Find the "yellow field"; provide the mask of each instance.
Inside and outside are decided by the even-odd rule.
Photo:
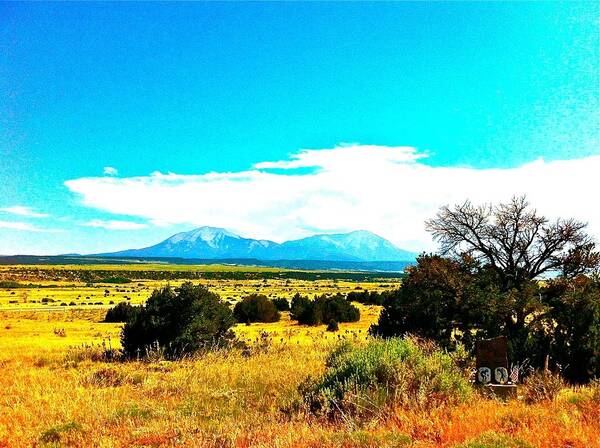
[[[509,447],[600,447],[600,409],[591,389],[567,390],[554,402],[531,405],[516,400],[506,403],[478,396],[465,405],[426,410],[398,408],[379,421],[362,426],[353,421],[327,422],[288,409],[299,398],[297,387],[306,377],[323,372],[325,355],[337,339],[366,340],[369,325],[378,318],[379,308],[361,306],[361,321],[342,325],[337,333],[326,332],[324,326],[312,327],[300,326],[285,313],[280,323],[236,325],[235,334],[254,348],[250,354],[237,350],[218,352],[178,362],[163,361],[111,363],[97,360],[96,356],[102,347],[119,347],[120,324],[101,323],[109,301],[117,302],[129,296],[132,303],[140,303],[148,297],[152,289],[168,282],[137,279],[129,284],[87,286],[83,283],[46,280],[56,288],[19,288],[0,292],[0,447],[63,446],[92,447],[147,447],[170,446],[201,447],[432,447],[436,446]],[[297,291],[304,293],[347,292],[357,287],[382,290],[390,287],[391,281],[363,283],[325,280],[305,281],[281,278],[274,280],[196,280],[233,301],[250,292],[289,297]],[[58,302],[41,304],[40,300],[50,295]],[[80,302],[103,301],[103,305],[84,305]],[[77,302],[74,306],[59,306],[61,302]]]
[[[205,266],[173,265],[92,265],[75,266],[71,265],[49,266],[0,266],[0,280],[13,280],[17,277],[23,285],[33,284],[40,287],[10,288],[0,288],[0,310],[55,310],[66,307],[71,307],[88,309],[107,308],[122,301],[138,304],[144,302],[155,288],[167,285],[176,286],[182,283],[184,279],[164,280],[151,280],[133,277],[131,283],[115,284],[100,282],[91,284],[86,282],[65,280],[63,276],[74,271],[112,271],[116,277],[123,271],[155,270],[159,272],[225,272],[277,273],[281,271],[274,268],[210,265]],[[379,282],[362,282],[326,279],[309,281],[285,278],[267,279],[205,279],[199,278],[192,281],[206,286],[223,298],[234,302],[243,296],[254,293],[264,294],[270,297],[283,297],[290,298],[297,292],[305,295],[341,293],[345,294],[357,288],[380,291],[398,287],[399,279],[383,279]],[[23,274],[20,269],[26,269],[25,278],[19,278],[15,273]]]

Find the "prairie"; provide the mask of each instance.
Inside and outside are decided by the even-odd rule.
[[[250,349],[222,350],[171,362],[159,358],[150,361],[107,362],[98,355],[105,348],[118,348],[121,325],[101,322],[111,302],[143,303],[156,286],[181,284],[183,278],[155,279],[130,277],[131,282],[118,284],[77,280],[82,271],[113,271],[115,278],[122,272],[133,273],[131,266],[97,267],[2,267],[0,280],[20,282],[20,287],[0,289],[0,447],[61,446],[91,447],[160,446],[217,447],[588,447],[600,446],[600,387],[565,388],[555,400],[526,405],[522,400],[500,401],[476,392],[469,401],[458,405],[441,405],[436,407],[396,406],[376,420],[361,421],[350,418],[334,420],[315,417],[293,407],[300,398],[299,384],[324,372],[326,356],[340,339],[362,344],[369,339],[368,328],[379,317],[380,307],[360,305],[361,321],[341,324],[338,333],[326,332],[324,326],[301,326],[285,313],[278,323],[237,324],[233,331]],[[248,293],[260,292],[270,297],[290,297],[298,291],[304,294],[345,293],[359,288],[379,291],[399,286],[396,278],[314,278],[308,281],[288,277],[289,273],[275,270],[279,278],[253,277],[264,272],[251,272],[250,278],[202,278],[202,269],[151,266],[154,270],[201,273],[193,282],[204,284],[232,303]]]

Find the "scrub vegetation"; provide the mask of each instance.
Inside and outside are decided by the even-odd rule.
[[[490,210],[465,204],[457,209],[444,208],[430,225],[446,252],[421,256],[404,278],[397,275],[284,270],[223,266],[116,265],[4,266],[0,267],[0,447],[291,447],[418,447],[600,447],[599,321],[599,281],[593,267],[598,255],[579,224],[570,220],[549,224],[518,199]],[[503,401],[472,382],[475,341],[498,335],[509,336],[511,358],[520,361],[524,378],[517,397]],[[480,247],[464,247],[471,234],[471,227],[480,233]],[[545,265],[555,273],[551,279],[536,278]],[[522,242],[495,259],[513,240]],[[541,250],[550,240],[556,251]]]

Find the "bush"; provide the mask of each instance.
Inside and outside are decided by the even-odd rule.
[[[360,311],[345,299],[346,298],[340,294],[333,296],[322,295],[311,301],[307,298],[300,296],[295,296],[292,302],[292,309],[291,318],[298,321],[300,324],[311,325],[319,325],[334,320],[337,322],[357,322],[360,318]]]
[[[105,317],[104,322],[116,323],[121,322],[127,322],[133,319],[133,315],[139,310],[139,307],[133,306],[126,302],[121,302],[108,310]]]
[[[545,372],[544,371],[534,373],[525,379],[523,386],[523,393],[526,403],[530,404],[545,401],[553,401],[563,388],[565,388],[565,384],[561,376],[550,372]]]
[[[328,447],[351,448],[401,448],[414,446],[411,437],[402,433],[392,432],[375,433],[364,429],[354,430],[347,429],[341,432],[334,432],[330,434],[326,434],[323,438],[323,446]]]
[[[600,279],[581,276],[569,281],[558,279],[548,282],[548,286],[545,291],[546,301],[551,308],[548,314],[548,324],[545,328],[551,328],[548,345],[551,359],[555,365],[560,367],[562,375],[570,382],[577,383],[585,383],[594,378],[600,378]]]
[[[78,433],[82,432],[83,428],[79,423],[75,422],[70,422],[65,424],[53,427],[46,430],[40,435],[39,441],[43,444],[55,446],[56,445],[63,446],[63,444],[71,445],[71,443],[63,443],[67,442],[66,438],[71,438],[71,433]]]
[[[457,448],[533,448],[530,444],[514,437],[515,436],[509,436],[502,434],[497,434],[493,432],[488,432],[458,446]]]
[[[277,322],[280,318],[280,314],[275,304],[264,295],[252,294],[245,297],[234,306],[234,315],[237,321],[242,323],[261,322],[269,323],[270,322]]]
[[[330,320],[327,326],[326,330],[330,332],[336,332],[339,330],[339,326],[336,320]]]
[[[297,321],[306,320],[311,311],[312,303],[308,297],[303,296],[298,293],[296,293],[292,299],[291,303],[290,312],[290,318]]]
[[[124,277],[116,276],[114,277],[108,277],[100,279],[95,282],[100,283],[121,284],[123,284],[131,283],[132,281],[131,279]]]
[[[334,418],[342,416],[373,417],[383,413],[393,406],[421,407],[428,408],[444,403],[456,403],[464,401],[470,394],[472,387],[448,354],[437,349],[423,346],[414,339],[391,338],[386,340],[375,339],[364,345],[358,345],[346,342],[337,346],[329,355],[326,364],[326,371],[319,378],[306,380],[299,388],[304,404],[310,412]]]
[[[276,306],[277,310],[281,312],[290,310],[290,305],[289,301],[285,298],[276,298],[272,300],[275,306]]]
[[[204,349],[221,346],[229,342],[233,335],[230,329],[235,322],[232,312],[226,303],[222,302],[217,294],[210,292],[205,286],[196,286],[188,281],[175,290],[168,286],[154,291],[144,306],[131,316],[122,330],[121,339],[124,355],[128,357],[144,356],[147,352],[160,347],[166,357],[173,359]]]
[[[363,291],[359,292],[355,291],[352,291],[347,294],[346,299],[352,302],[357,302],[366,305],[383,305],[386,296],[389,295],[389,292],[385,292],[379,293],[375,291]]]
[[[3,280],[5,281],[0,281],[0,288],[7,289],[16,288],[20,288],[24,286],[19,283],[19,282],[7,280]]]

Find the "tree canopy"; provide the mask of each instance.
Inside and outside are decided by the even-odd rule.
[[[508,203],[475,205],[468,201],[462,204],[442,207],[436,217],[426,222],[426,227],[441,245],[440,249],[443,255],[470,256],[494,270],[499,276],[501,288],[507,290],[547,273],[558,273],[566,277],[572,277],[589,272],[598,266],[600,258],[593,240],[585,231],[586,223],[571,219],[562,219],[550,220],[533,209],[525,196],[513,197]]]

